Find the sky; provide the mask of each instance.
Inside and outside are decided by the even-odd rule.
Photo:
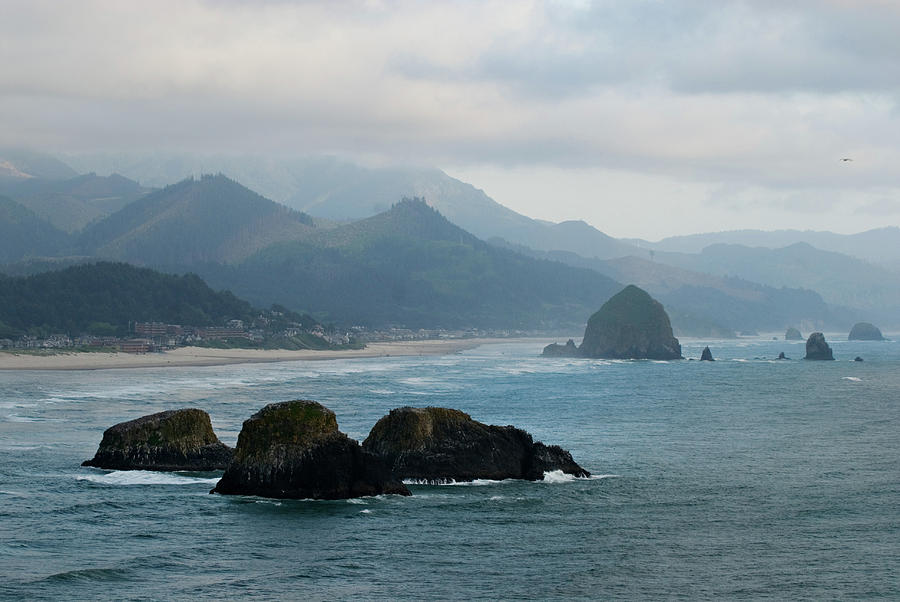
[[[655,239],[674,234],[745,228],[827,229],[846,233],[900,223],[900,3],[875,0],[757,1],[332,2],[160,0],[0,1],[0,146],[21,146],[61,152],[157,150],[285,155],[330,153],[371,163],[435,166],[482,189],[500,203],[529,216],[550,220],[581,219],[614,236]]]

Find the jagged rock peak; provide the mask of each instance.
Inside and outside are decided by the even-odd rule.
[[[708,346],[706,346],[702,352],[700,359],[702,361],[715,361]]]
[[[823,333],[816,332],[811,334],[806,343],[806,355],[804,359],[811,360],[832,360],[834,359],[832,350],[825,340]]]

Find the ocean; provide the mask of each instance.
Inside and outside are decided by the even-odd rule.
[[[544,341],[491,344],[449,356],[403,357],[180,368],[70,372],[0,372],[0,597],[7,599],[575,599],[641,598],[792,599],[900,598],[900,342],[848,342],[827,334],[838,362],[803,362],[803,342],[772,341],[771,336],[727,341],[682,340],[686,357],[698,358],[707,343],[718,361],[615,361],[539,358]],[[277,500],[209,495],[217,474],[106,471],[79,466],[95,452],[105,427],[164,409],[198,407],[209,412],[220,439],[233,446],[243,420],[269,402],[312,398],[335,411],[341,430],[361,441],[375,422],[394,407],[431,405],[462,409],[481,422],[522,427],[544,442],[564,446],[595,477],[577,480],[554,475],[542,482],[505,481],[411,487],[413,497],[385,496],[344,501]],[[794,361],[772,360],[782,350]]]

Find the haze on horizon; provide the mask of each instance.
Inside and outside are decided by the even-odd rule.
[[[823,229],[846,233],[900,223],[900,36],[900,5],[886,1],[756,2],[486,2],[482,3],[163,1],[148,3],[89,0],[78,3],[5,0],[0,25],[0,145],[61,152],[152,151],[278,155],[331,153],[378,164],[433,165],[482,189],[499,202],[528,216],[555,221],[581,219],[612,235],[655,239],[676,234],[746,228]]]

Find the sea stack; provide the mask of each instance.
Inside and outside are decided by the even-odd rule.
[[[588,321],[580,351],[583,356],[593,358],[632,359],[655,359],[659,360],[682,359],[680,342],[674,336],[669,318],[661,304],[637,286],[629,285],[606,302]]]
[[[225,469],[232,457],[232,450],[220,442],[213,431],[209,415],[201,409],[181,409],[161,412],[117,424],[107,429],[93,459],[83,462],[83,466],[120,470],[178,471],[208,471]]]
[[[409,489],[393,477],[387,465],[379,458],[364,451],[357,442],[338,430],[336,418],[333,412],[315,401],[297,400],[267,405],[243,423],[233,460],[211,493],[249,495],[276,498],[311,499],[342,499],[383,494],[410,495]]]
[[[581,354],[571,337],[564,346],[556,343],[553,343],[544,347],[542,355],[548,357],[579,357]]]
[[[859,322],[853,326],[848,336],[848,340],[858,340],[881,341],[885,340],[882,333],[879,328],[868,322]]]
[[[702,352],[700,360],[703,361],[715,361],[708,346],[706,346]]]
[[[806,343],[806,355],[804,359],[809,360],[834,360],[833,351],[827,343],[822,332],[816,332],[811,334]]]
[[[786,331],[785,336],[785,340],[803,340],[802,334],[797,328],[789,327]]]
[[[591,476],[588,472],[575,463],[570,453],[557,446],[534,442],[530,434],[512,426],[491,426],[474,420],[466,413],[453,409],[433,407],[421,408],[404,407],[392,410],[377,422],[363,443],[363,449],[385,460],[397,477],[431,482],[513,479],[542,480],[545,472],[560,470],[579,477]]]

